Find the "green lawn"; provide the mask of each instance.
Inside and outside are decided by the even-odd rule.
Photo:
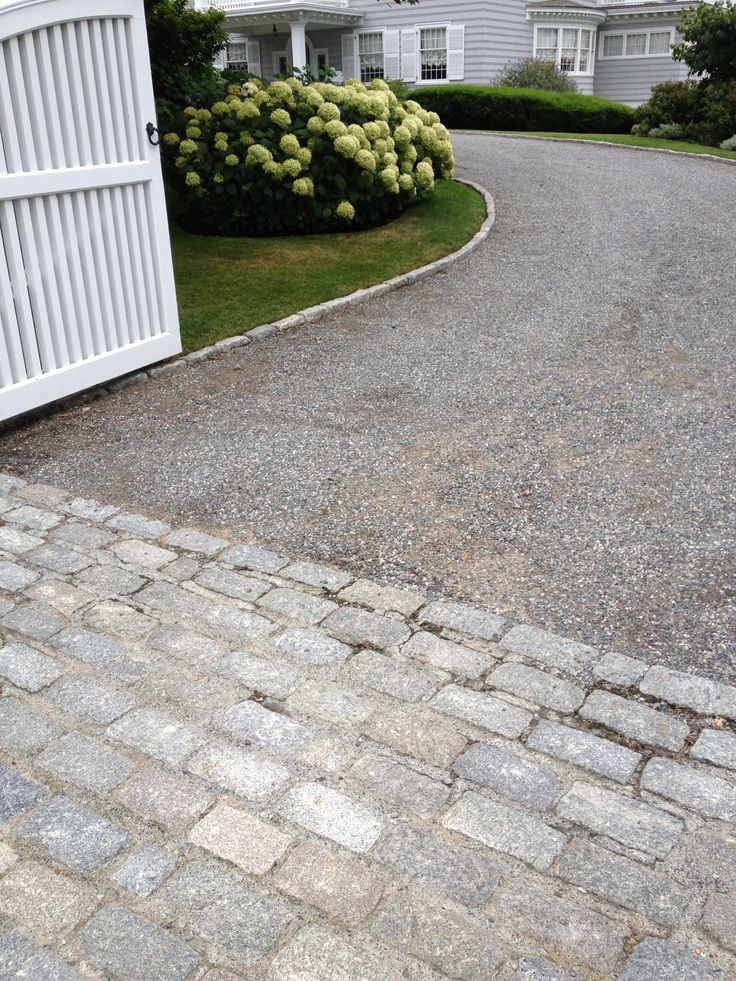
[[[432,197],[413,206],[396,220],[380,228],[359,232],[319,235],[265,238],[222,238],[193,235],[174,229],[171,237],[184,351],[190,351],[247,331],[260,324],[272,322],[310,306],[381,282],[440,258],[464,245],[477,231],[485,218],[485,204],[478,193],[463,185],[447,181],[439,182]]]
[[[658,148],[700,154],[708,154],[731,159],[736,159],[736,152],[723,150],[719,148],[694,143],[621,134],[592,134],[548,132],[492,131],[504,135],[527,136],[562,139],[577,139],[618,143],[627,145]]]

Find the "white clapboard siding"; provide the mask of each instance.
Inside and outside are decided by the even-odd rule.
[[[145,125],[155,120],[142,0],[0,0],[0,421],[163,359],[181,350],[159,151],[149,143]]]

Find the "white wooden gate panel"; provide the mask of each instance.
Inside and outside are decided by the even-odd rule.
[[[142,0],[0,0],[0,419],[6,419],[175,354],[181,347],[159,151],[149,144],[145,125],[155,118]]]

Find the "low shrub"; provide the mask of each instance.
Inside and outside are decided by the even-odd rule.
[[[476,129],[602,133],[628,133],[634,121],[634,110],[630,107],[601,98],[577,93],[562,93],[509,87],[470,85],[449,85],[419,89],[414,96],[426,109],[437,112],[448,127]]]
[[[652,128],[660,126],[664,123],[678,123],[683,125],[692,119],[697,105],[699,87],[697,81],[690,80],[678,82],[666,81],[652,87],[650,99],[635,110],[636,125],[640,127],[642,132],[638,135],[646,135]]]
[[[547,91],[568,92],[577,92],[577,86],[574,80],[567,74],[559,69],[555,62],[540,58],[526,58],[515,61],[508,62],[503,68],[491,81],[491,85],[519,88],[528,88]]]
[[[674,126],[678,127],[680,135],[667,137],[675,139],[684,138],[695,142],[716,146],[736,131],[736,80],[727,82],[712,82],[706,79],[701,81],[664,82],[653,87],[650,99],[635,111],[636,125],[640,135],[656,136],[655,130],[667,132]]]
[[[736,135],[735,135],[723,141],[720,145],[720,149],[729,151],[736,152]]]
[[[662,123],[659,128],[658,135],[662,138],[672,140],[682,140],[685,136],[685,129],[680,123]]]
[[[396,216],[414,198],[431,194],[436,178],[450,178],[455,167],[449,135],[438,116],[413,101],[400,102],[383,80],[376,80],[368,87],[354,80],[342,87],[323,82],[306,85],[294,77],[263,87],[259,80],[231,86],[226,98],[207,108],[185,108],[178,130],[164,135],[166,174],[179,199],[178,220],[187,230],[221,235],[265,235],[330,231],[373,226]]]

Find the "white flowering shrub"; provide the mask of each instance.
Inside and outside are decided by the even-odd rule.
[[[164,147],[167,176],[178,195],[181,211],[179,219],[186,229],[221,235],[261,235],[331,231],[376,225],[398,214],[412,199],[431,194],[436,180],[453,177],[454,161],[449,135],[438,115],[409,100],[401,102],[383,81],[375,80],[368,87],[354,80],[343,87],[324,82],[307,84],[293,78],[263,87],[257,80],[229,88],[226,98],[207,109],[186,108],[182,116],[180,131],[165,134]]]

